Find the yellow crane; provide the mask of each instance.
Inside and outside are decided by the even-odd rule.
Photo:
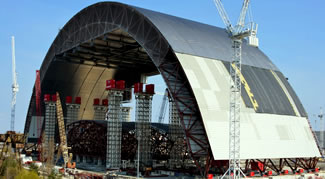
[[[71,163],[72,157],[72,155],[69,156],[68,150],[69,148],[67,144],[67,139],[66,135],[65,128],[64,120],[62,107],[60,97],[58,92],[56,92],[57,99],[56,102],[56,108],[58,124],[60,141],[58,156],[59,158],[59,154],[63,153],[62,154],[64,161],[64,168],[75,168],[75,162]]]

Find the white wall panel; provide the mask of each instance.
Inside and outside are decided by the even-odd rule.
[[[241,129],[241,159],[271,158],[282,158],[311,157],[320,156],[319,152],[306,118],[302,117],[279,115],[272,114],[256,113],[252,108],[246,108],[242,100]],[[228,151],[228,135],[229,127],[228,123],[229,115],[229,82],[230,78],[227,70],[221,61],[177,53],[177,56],[188,78],[199,106],[203,121],[205,127],[215,160],[224,160],[229,158]]]

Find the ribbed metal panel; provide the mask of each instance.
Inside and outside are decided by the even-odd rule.
[[[250,99],[246,98],[242,98],[241,127],[241,153],[240,155],[242,159],[264,158],[284,158],[311,157],[320,156],[319,152],[307,119],[303,117],[296,116],[285,92],[270,70],[247,66],[242,66],[242,75],[249,86],[250,91],[258,103],[258,107],[256,111],[244,103],[252,104]],[[183,54],[177,54],[180,61],[190,82],[199,106],[205,128],[213,154],[215,160],[225,160],[229,157],[228,142],[229,100],[229,71],[223,61],[218,61],[210,59]]]
[[[307,117],[307,114],[302,104],[297,95],[288,81],[281,72],[277,71],[278,72],[275,72],[280,78],[283,83],[293,99],[295,103],[295,104],[297,107],[301,116],[303,117]]]

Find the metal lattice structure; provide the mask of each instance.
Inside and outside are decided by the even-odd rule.
[[[45,101],[45,125],[44,130],[45,138],[44,143],[45,141],[45,145],[48,145],[51,140],[54,141],[55,139],[55,131],[57,122],[56,117],[56,102],[54,101]]]
[[[28,134],[33,114],[38,105],[38,90],[47,93],[59,90],[63,97],[70,95],[75,96],[80,95],[86,102],[80,106],[81,110],[78,119],[93,119],[93,111],[92,98],[104,97],[105,89],[99,87],[104,81],[112,78],[125,80],[128,87],[141,80],[141,74],[161,74],[166,84],[177,109],[185,136],[188,151],[199,171],[203,174],[208,172],[211,167],[215,167],[213,160],[222,160],[225,155],[219,152],[212,154],[216,149],[220,149],[220,144],[225,150],[222,140],[216,140],[206,128],[211,119],[204,117],[204,110],[199,102],[203,98],[195,94],[195,86],[191,84],[191,76],[187,74],[183,62],[189,63],[201,59],[212,64],[208,67],[218,66],[222,70],[232,59],[233,50],[228,34],[223,29],[152,11],[124,4],[111,2],[102,2],[87,7],[74,16],[61,30],[49,49],[47,54],[42,64],[40,79],[35,85],[36,89],[32,95],[25,124],[25,134]],[[281,76],[281,80],[294,98],[294,102],[302,116],[307,116],[298,98],[283,75],[264,53],[257,48],[251,48],[243,43],[243,69],[243,74],[250,85],[255,99],[263,104],[256,111],[252,111],[252,115],[258,115],[262,114],[271,118],[273,114],[294,117],[295,113],[290,112],[292,107],[282,89],[276,81],[272,80],[270,69]],[[263,158],[285,157],[284,152],[278,151]],[[247,96],[242,96],[247,108],[251,108],[251,102]],[[213,77],[220,79],[228,76],[227,72],[219,76],[212,69]],[[307,154],[303,157],[317,156],[317,152],[302,153]],[[204,71],[196,73],[200,76],[208,74]],[[201,80],[202,86],[210,86]],[[37,85],[42,81],[42,89]],[[226,131],[220,129],[220,134]],[[224,119],[214,118],[219,121]],[[254,158],[254,154],[248,156]]]
[[[78,104],[66,103],[67,114],[66,119],[66,129],[68,125],[78,120],[78,116],[80,109],[80,104]]]
[[[323,109],[321,107],[320,110],[320,114],[316,117],[319,117],[320,121],[320,133],[319,137],[320,135],[318,142],[319,140],[320,149],[323,156],[324,154],[324,131],[325,125],[323,117],[324,117]]]
[[[16,64],[15,55],[15,43],[14,36],[12,36],[12,93],[11,110],[11,119],[10,130],[13,131],[14,131],[15,119],[15,113],[16,99],[16,95],[19,90],[19,86],[17,82]]]
[[[42,94],[41,89],[40,70],[36,70],[36,79],[34,88],[35,100],[35,104],[37,120],[37,136],[41,136],[43,120],[42,122],[42,116],[41,118],[42,113],[41,94]],[[33,112],[28,113],[31,115],[32,113]],[[42,140],[39,140],[39,144],[40,142]],[[31,119],[31,116],[30,117]]]
[[[233,27],[227,14],[220,0],[214,0],[215,4],[222,19],[225,25],[230,38],[232,39],[233,57],[231,62],[230,71],[230,99],[229,122],[229,167],[228,172],[230,178],[232,174],[234,179],[241,178],[241,174],[243,174],[240,167],[240,126],[241,104],[241,79],[240,77],[242,61],[242,42],[245,37],[251,36],[251,39],[256,39],[255,44],[256,48],[258,45],[258,41],[256,37],[256,30],[252,29],[244,29],[244,25],[247,11],[250,0],[244,0],[243,4],[237,24]]]
[[[69,125],[68,140],[69,146],[71,146],[71,152],[75,156],[79,156],[75,158],[78,163],[81,158],[88,157],[96,159],[100,158],[103,162],[105,159],[107,143],[107,121],[103,120],[96,121],[92,120],[80,120]],[[166,161],[170,158],[171,152],[171,146],[173,145],[173,141],[170,138],[168,132],[168,125],[166,124],[151,123],[151,134],[149,143],[151,146],[152,159],[158,161]],[[121,159],[127,161],[135,161],[137,149],[136,126],[136,122],[122,122],[122,138]],[[186,150],[185,140],[183,140],[181,151],[182,154],[182,158],[189,158],[186,153],[187,149]]]
[[[151,162],[151,157],[152,159],[151,152],[150,140],[151,134],[151,119],[152,99],[153,95],[149,94],[137,93],[136,95],[135,93],[136,105],[135,117],[136,125],[136,135],[138,142],[138,147],[137,156],[138,156],[137,160],[139,160],[141,167],[141,164],[145,166],[150,166]]]
[[[69,162],[68,146],[67,141],[65,124],[64,121],[63,110],[62,108],[60,96],[58,92],[56,92],[56,111],[58,126],[59,136],[60,140],[59,147],[59,151],[63,153],[62,154],[64,162],[64,167],[66,167],[68,162]]]
[[[121,108],[122,112],[122,119],[121,117],[122,121],[123,122],[130,122],[131,114],[131,112],[132,108],[130,107],[123,107]]]
[[[240,165],[240,129],[241,95],[241,82],[239,74],[241,70],[241,46],[242,40],[233,40],[234,56],[234,60],[231,64],[230,71],[231,77],[230,97],[229,130],[229,176],[234,173],[235,178],[240,178],[240,174],[241,170]]]
[[[106,138],[107,132],[107,125],[106,121],[102,120],[101,119],[101,123],[94,121],[79,120],[79,121],[70,124],[68,127],[70,129],[68,132],[67,138],[68,143],[71,148],[73,155],[84,156],[91,156],[102,157],[102,160],[105,160],[107,143],[107,136]]]
[[[107,37],[119,37],[121,31],[126,32],[132,36],[128,37],[118,38],[128,40],[135,39],[136,43],[125,42],[121,41],[124,45],[122,51],[118,50],[112,52],[115,54],[108,54],[114,64],[115,62],[124,68],[128,68],[128,63],[122,63],[115,58],[120,58],[122,54],[129,52],[137,51],[142,54],[132,62],[144,67],[140,69],[145,73],[155,71],[160,71],[176,104],[184,131],[186,135],[186,139],[189,151],[201,171],[203,166],[198,163],[199,158],[211,158],[212,157],[208,141],[197,104],[188,80],[173,50],[165,38],[153,24],[149,18],[138,9],[134,12],[134,7],[127,6],[119,3],[99,3],[86,9],[71,21],[60,31],[58,36],[50,48],[42,65],[42,71],[45,71],[41,75],[40,80],[44,82],[44,91],[56,89],[60,91],[55,85],[47,90],[46,86],[55,84],[48,84],[45,82],[47,72],[49,74],[55,68],[50,68],[52,59],[56,64],[64,63],[68,60],[70,52],[82,50],[90,51],[92,43],[86,44],[93,39],[102,35],[109,34]],[[25,132],[28,133],[31,119],[31,113],[29,113],[26,119]],[[105,64],[105,61],[99,60],[95,66],[110,68],[111,66]],[[74,61],[69,61],[73,64],[81,64],[80,58],[73,57]],[[71,26],[70,30],[76,29],[72,36],[69,31],[65,30],[67,26]],[[137,19],[140,21],[131,21],[127,24],[127,19]],[[108,42],[120,42],[115,40],[107,39]],[[143,32],[150,34],[150,36],[144,37]],[[83,47],[72,49],[84,43]],[[90,61],[85,56],[82,61]],[[88,13],[87,17],[82,16],[83,13]],[[107,12],[112,12],[108,17]],[[30,108],[35,107],[30,104]],[[128,18],[120,18],[123,16]],[[89,26],[86,24],[94,24]],[[129,58],[125,55],[124,58]],[[147,63],[152,61],[153,63]]]
[[[107,106],[99,105],[94,105],[94,120],[105,120],[106,115],[108,108]]]
[[[121,113],[122,113],[121,109],[121,105],[123,97],[123,92],[124,91],[112,89],[108,91],[108,102],[107,119],[106,117],[107,123],[107,142],[106,163],[106,167],[109,168],[120,168],[121,164],[121,150],[122,130]]]
[[[176,166],[176,167],[180,167],[182,165],[183,157],[183,150],[184,135],[183,131],[181,127],[179,115],[176,107],[172,100],[169,100],[169,135],[170,139],[174,142],[170,153],[170,167],[173,168]]]

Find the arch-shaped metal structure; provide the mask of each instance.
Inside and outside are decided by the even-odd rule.
[[[178,107],[192,155],[195,158],[210,156],[209,144],[195,99],[189,83],[184,72],[175,55],[171,46],[164,36],[147,16],[143,12],[151,13],[149,11],[118,3],[104,2],[106,3],[98,3],[88,7],[76,14],[60,31],[50,48],[41,66],[41,81],[43,94],[49,92],[60,89],[64,84],[57,84],[53,85],[53,78],[58,78],[51,76],[51,73],[60,76],[69,76],[72,71],[77,69],[67,70],[61,69],[51,67],[54,63],[58,63],[64,57],[66,52],[79,46],[80,44],[91,41],[97,37],[103,36],[108,33],[119,30],[128,34],[139,44],[143,47],[150,58],[162,75]],[[25,133],[28,132],[30,120],[34,110],[33,103],[34,99],[32,99],[27,117],[25,128]]]
[[[77,13],[60,31],[50,48],[41,66],[41,86],[43,94],[58,91],[64,96],[81,96],[84,101],[81,106],[80,119],[91,119],[91,98],[105,96],[103,81],[109,79],[126,79],[127,87],[131,88],[132,84],[140,80],[142,74],[161,74],[177,107],[185,133],[190,154],[198,164],[204,160],[208,161],[220,158],[217,153],[216,144],[211,145],[208,138],[212,139],[207,130],[208,125],[203,119],[209,114],[209,106],[205,107],[196,90],[198,83],[202,87],[209,85],[209,78],[202,82],[194,78],[196,72],[205,73],[200,69],[189,69],[189,65],[194,64],[205,59],[207,64],[215,64],[219,69],[212,69],[211,75],[215,75],[214,71],[220,71],[220,67],[226,69],[231,59],[231,42],[224,29],[148,10],[114,2],[102,2],[90,6]],[[243,74],[246,78],[245,83],[251,85],[251,89],[246,85],[243,96],[243,103],[247,108],[247,112],[253,113],[281,115],[307,117],[306,113],[296,95],[287,81],[274,64],[257,48],[243,45]],[[25,126],[25,134],[29,131],[30,124],[35,108],[35,100],[34,93],[31,99]],[[306,137],[312,135],[310,129],[302,128],[306,133]],[[316,146],[313,136],[309,141],[313,146]],[[215,148],[215,153],[211,151],[211,146]],[[286,125],[281,127],[277,130],[285,129]],[[302,126],[308,126],[305,120]],[[221,64],[216,65],[217,61],[221,61]],[[221,77],[228,77],[224,73]],[[256,101],[260,104],[257,108]]]

